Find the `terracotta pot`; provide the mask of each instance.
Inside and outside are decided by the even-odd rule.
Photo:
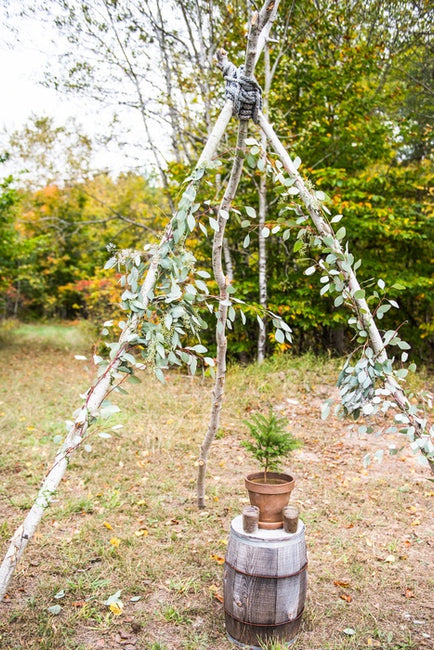
[[[283,527],[283,518],[282,511],[284,507],[288,505],[290,495],[295,485],[293,477],[286,473],[267,472],[267,480],[265,483],[265,476],[264,472],[259,472],[248,475],[245,480],[245,485],[248,491],[250,501],[251,505],[257,506],[260,512],[258,527],[264,529],[277,529]]]

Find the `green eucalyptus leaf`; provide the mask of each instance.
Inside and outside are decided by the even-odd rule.
[[[219,232],[219,226],[218,222],[215,218],[211,217],[209,217],[209,222],[210,226],[215,232]]]

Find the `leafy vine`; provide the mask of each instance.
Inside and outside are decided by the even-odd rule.
[[[281,199],[283,204],[278,216],[266,224],[262,233],[265,237],[280,234],[285,242],[295,233],[293,252],[302,254],[313,248],[319,251],[319,257],[303,272],[308,276],[320,272],[320,294],[333,296],[335,308],[344,306],[352,312],[346,323],[354,330],[355,347],[346,360],[337,382],[340,392],[340,403],[336,410],[337,415],[350,416],[357,420],[360,416],[393,415],[394,424],[386,429],[388,433],[397,431],[406,435],[413,450],[422,452],[420,460],[434,467],[434,426],[430,427],[422,405],[411,404],[412,395],[406,395],[403,385],[409,372],[415,372],[417,364],[411,363],[406,367],[410,345],[399,336],[399,328],[378,333],[377,324],[391,308],[400,309],[397,301],[389,297],[388,291],[405,289],[399,282],[387,288],[383,279],[367,282],[362,289],[355,275],[361,264],[349,251],[345,226],[340,226],[336,232],[332,229],[344,216],[340,214],[332,216],[326,203],[328,198],[322,191],[316,190],[310,181],[302,180],[297,171],[302,161],[297,157],[292,164],[293,173],[288,174],[281,160],[263,156],[258,141],[250,137],[247,143],[251,148],[248,155],[250,166],[270,175],[274,184],[282,187]],[[249,230],[243,241],[246,248],[250,242],[250,234],[256,227],[253,220],[256,216],[254,208],[246,208],[247,218],[240,225]],[[324,419],[329,415],[333,400],[328,400],[323,404],[322,415]],[[360,425],[359,432],[371,432],[374,428]],[[313,226],[310,220],[313,212],[315,219]]]

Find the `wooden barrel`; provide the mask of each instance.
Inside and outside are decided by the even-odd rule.
[[[226,629],[229,639],[238,646],[260,650],[259,644],[274,638],[281,643],[289,645],[294,641],[299,629],[305,601],[307,582],[307,556],[305,540],[305,528],[303,522],[299,520],[296,532],[292,534],[286,533],[283,529],[273,530],[260,529],[253,534],[245,533],[242,526],[242,517],[238,516],[232,522],[224,569],[224,602]]]

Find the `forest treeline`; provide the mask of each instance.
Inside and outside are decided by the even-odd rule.
[[[153,157],[153,166],[117,174],[91,170],[92,141],[77,127],[58,125],[46,116],[33,116],[23,130],[9,135],[0,161],[11,161],[24,172],[4,177],[0,186],[0,309],[2,318],[87,318],[99,324],[110,318],[121,318],[119,277],[113,269],[103,270],[113,248],[141,249],[158,241],[223,102],[223,82],[215,64],[216,48],[223,46],[238,65],[243,59],[248,2],[182,2],[93,0],[86,3],[48,1],[43,7],[29,0],[26,10],[55,23],[71,44],[58,68],[47,80],[61,92],[77,93],[108,104],[125,106],[141,115],[144,131],[137,136]],[[367,290],[381,278],[388,289],[387,297],[399,303],[399,310],[382,311],[384,329],[397,329],[412,345],[418,357],[426,361],[433,355],[433,329],[432,96],[432,51],[429,2],[393,0],[345,1],[305,0],[298,2],[283,1],[267,47],[257,69],[257,78],[264,90],[263,107],[292,157],[300,157],[302,175],[327,196],[326,204],[333,215],[342,214],[350,251],[363,262],[357,274]],[[350,343],[346,311],[322,290],[318,274],[304,275],[320,254],[293,229],[286,235],[281,223],[296,222],[298,207],[281,198],[283,188],[264,181],[263,165],[247,155],[244,175],[226,231],[226,267],[237,297],[246,302],[247,327],[236,321],[229,339],[229,353],[243,359],[256,357],[258,330],[255,307],[260,303],[260,267],[266,270],[266,305],[284,318],[294,331],[292,349],[297,353],[309,350],[343,353]],[[236,120],[219,151],[221,166],[209,173],[198,195],[197,217],[203,226],[187,240],[202,270],[211,272],[212,219],[230,167]],[[289,348],[269,333],[266,340],[267,353]],[[203,332],[203,342],[214,349],[213,326]],[[246,225],[246,207],[263,217]],[[252,123],[251,135],[260,139]],[[117,137],[122,140],[122,119]]]

